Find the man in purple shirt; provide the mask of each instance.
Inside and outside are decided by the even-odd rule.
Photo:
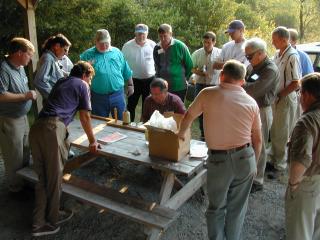
[[[150,85],[150,89],[151,95],[148,96],[145,100],[143,108],[143,112],[141,118],[142,122],[147,122],[150,118],[154,111],[157,110],[161,113],[168,112],[172,112],[182,114],[186,113],[185,112],[185,108],[184,104],[180,98],[176,95],[168,92],[168,85],[166,81],[161,78],[155,78]]]
[[[33,214],[33,225],[32,234],[34,237],[57,233],[60,229],[59,225],[72,217],[73,213],[59,210],[60,206],[61,185],[63,173],[64,163],[67,159],[70,145],[68,138],[67,126],[72,121],[75,114],[79,110],[81,123],[89,142],[89,151],[95,153],[99,147],[92,130],[90,114],[91,108],[89,89],[89,84],[94,73],[93,67],[87,62],[79,61],[72,69],[69,77],[58,80],[51,91],[46,104],[40,113],[39,118],[30,129],[30,142],[34,165],[34,169],[38,176],[39,180],[35,189],[35,206]]]

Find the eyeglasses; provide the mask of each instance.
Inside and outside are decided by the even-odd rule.
[[[249,62],[250,61],[251,61],[256,53],[258,52],[258,50],[250,54],[245,55],[245,56]]]
[[[63,48],[65,53],[68,53],[69,50],[70,49],[65,47]]]

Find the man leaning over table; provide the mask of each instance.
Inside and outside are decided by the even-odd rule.
[[[59,225],[67,221],[73,216],[73,212],[60,211],[60,200],[62,179],[64,164],[67,159],[70,145],[68,138],[68,134],[67,127],[74,117],[78,110],[81,124],[87,136],[89,144],[89,151],[95,153],[100,146],[96,141],[92,130],[90,113],[91,109],[89,86],[91,79],[94,74],[94,69],[88,62],[79,61],[72,69],[69,77],[58,80],[50,93],[47,103],[41,111],[38,118],[31,128],[30,133],[30,143],[34,164],[34,169],[39,178],[38,182],[35,189],[35,207],[33,213],[33,223],[32,236],[37,237],[56,233],[60,229]]]
[[[216,87],[209,87],[202,90],[188,109],[182,121],[178,135],[183,140],[186,130],[190,127],[193,120],[203,113],[204,117],[204,128],[205,138],[209,151],[207,183],[209,202],[209,206],[206,213],[207,219],[208,236],[210,240],[240,239],[241,231],[247,209],[248,198],[253,180],[257,170],[256,159],[259,159],[261,147],[261,124],[258,105],[254,99],[248,95],[242,87],[246,72],[245,66],[236,60],[229,60],[224,65],[220,75],[220,84]]]

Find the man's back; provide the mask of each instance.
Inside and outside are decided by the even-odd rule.
[[[214,149],[229,149],[235,146],[240,146],[245,144],[251,142],[251,134],[252,128],[260,124],[259,109],[254,99],[247,94],[240,86],[236,86],[232,84],[222,83],[217,87],[212,87],[204,89],[202,93],[199,97],[199,103],[196,107],[202,109],[204,117],[204,123],[205,137],[209,148]]]

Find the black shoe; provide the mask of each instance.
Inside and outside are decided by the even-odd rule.
[[[264,190],[263,189],[263,185],[262,184],[254,183],[253,182],[250,193],[254,193],[260,191]]]
[[[40,227],[36,228],[35,227],[32,231],[32,236],[37,237],[42,236],[49,235],[57,233],[60,229],[60,227],[58,226],[54,226],[50,224],[46,224]]]
[[[276,170],[272,163],[268,162],[267,161],[265,171],[268,172],[273,172],[277,171],[277,168]]]
[[[274,179],[279,179],[280,175],[281,177],[282,172],[276,169],[273,171],[271,171],[267,173],[267,178],[269,179],[276,180]]]

